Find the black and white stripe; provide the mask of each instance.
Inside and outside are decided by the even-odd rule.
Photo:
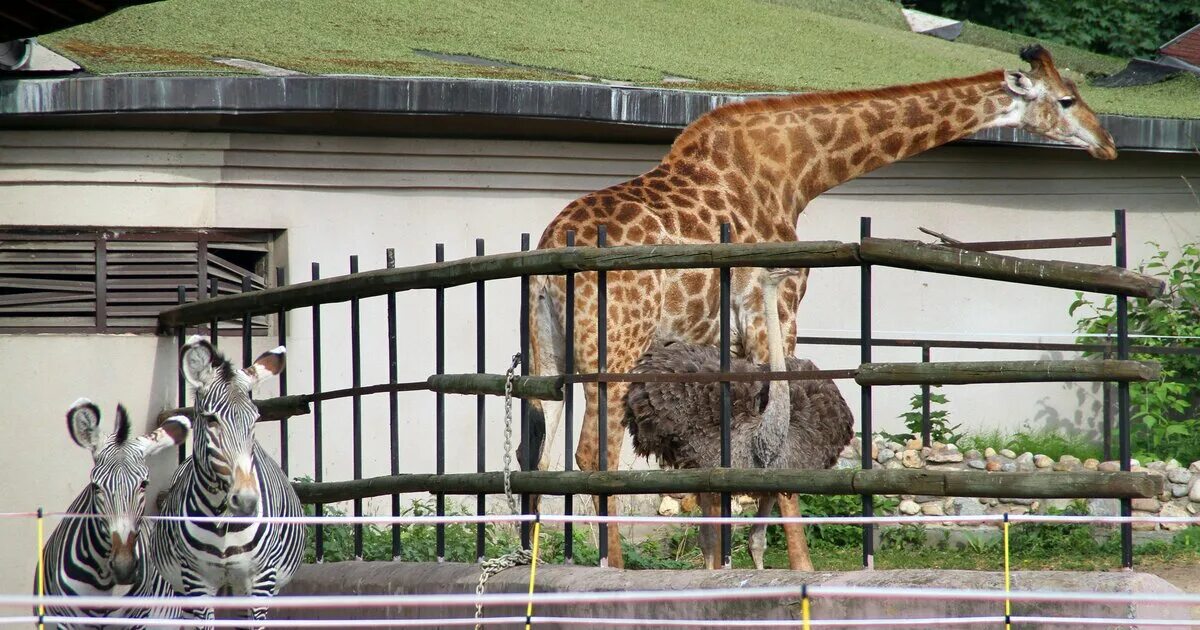
[[[170,596],[173,592],[169,585],[145,560],[145,544],[149,523],[143,521],[146,488],[149,472],[145,458],[181,441],[190,429],[190,420],[181,416],[172,417],[151,433],[130,439],[128,417],[122,405],[117,407],[115,432],[104,438],[99,432],[100,411],[91,401],[80,399],[67,413],[68,430],[77,443],[92,453],[94,463],[88,484],[66,509],[69,514],[91,515],[95,517],[63,517],[46,541],[43,554],[45,589],[46,595],[109,596]],[[99,617],[174,618],[179,609],[82,609],[71,606],[46,607],[46,615],[92,618]],[[81,624],[59,624],[60,628],[99,628],[108,626]],[[35,571],[33,590],[36,595],[40,587]]]
[[[163,515],[194,517],[229,516],[302,516],[300,501],[278,464],[264,452],[252,435],[258,412],[250,396],[253,385],[282,371],[285,350],[281,347],[262,355],[253,365],[238,371],[204,339],[194,336],[181,352],[181,371],[196,391],[196,428],[193,434],[193,453],[178,470],[162,511]],[[182,596],[200,596],[220,594],[274,596],[289,582],[301,563],[305,531],[301,524],[229,524],[183,521],[159,521],[149,546],[154,565]],[[197,619],[213,619],[212,609],[192,609]],[[266,619],[266,607],[252,610],[254,620]]]

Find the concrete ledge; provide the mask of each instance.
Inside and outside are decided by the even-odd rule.
[[[935,570],[909,570],[801,573],[782,570],[752,571],[625,571],[555,565],[539,567],[537,579],[538,592],[665,590],[801,585],[1002,589],[1004,576],[997,572]],[[349,595],[473,593],[479,577],[479,566],[455,563],[345,562],[303,566],[284,595]],[[552,616],[731,620],[746,619],[799,620],[799,602],[791,598],[786,600],[623,603],[540,607],[535,613]],[[987,616],[1003,614],[1003,605],[995,602],[898,600],[894,599],[813,599],[812,619],[910,618]],[[1178,589],[1155,575],[1127,572],[1013,572],[1013,590],[1157,593],[1179,593]],[[1187,608],[1150,605],[1051,603],[1014,603],[1013,615],[1082,616],[1133,619],[1187,619],[1191,613]],[[474,616],[473,606],[381,609],[274,610],[272,619],[461,618]],[[503,571],[489,580],[488,593],[524,593],[528,587],[528,566]],[[524,616],[524,606],[485,608],[485,616]],[[949,621],[940,627],[959,627]]]

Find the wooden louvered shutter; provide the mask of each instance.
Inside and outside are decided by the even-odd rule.
[[[266,288],[265,278],[258,271],[265,269],[265,263],[268,250],[266,243],[243,242],[235,243],[209,241],[207,245],[207,255],[205,260],[206,286],[206,296],[214,277],[218,284],[218,295],[228,295],[242,292],[242,277],[249,276],[251,291]],[[267,330],[267,316],[255,316],[250,320],[253,333],[263,332]],[[220,330],[240,329],[240,323],[235,321],[226,321],[221,323]]]
[[[143,330],[155,328],[158,311],[178,303],[177,286],[185,286],[188,301],[195,300],[198,274],[197,255],[198,247],[196,242],[183,242],[112,240],[106,243],[106,265],[105,304],[106,326],[111,329],[122,330],[134,329]]]
[[[0,329],[53,330],[92,327],[96,326],[96,242],[92,240],[42,240],[0,237]]]

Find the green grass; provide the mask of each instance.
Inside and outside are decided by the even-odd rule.
[[[1052,51],[1056,66],[1061,70],[1069,70],[1088,75],[1107,75],[1121,70],[1125,64],[1124,60],[1088,51],[1084,49],[1004,31],[967,21],[957,42],[1005,52],[1015,51],[1026,45],[1035,42],[1040,43]]]
[[[1101,445],[1077,435],[1068,435],[1061,432],[1045,428],[1031,430],[1026,426],[1026,430],[1014,433],[997,429],[981,432],[967,434],[958,441],[957,446],[964,451],[972,449],[983,451],[989,447],[998,451],[1007,448],[1019,454],[1026,452],[1046,455],[1056,460],[1063,455],[1072,455],[1082,460],[1090,458],[1101,459],[1102,453]]]
[[[42,37],[41,41],[98,73],[165,71],[228,73],[230,68],[212,63],[213,56],[246,58],[311,73],[361,73],[403,76],[476,76],[511,79],[570,79],[570,74],[660,86],[665,75],[694,78],[696,89],[749,90],[833,90],[916,82],[970,74],[998,67],[1024,67],[1005,39],[976,29],[977,43],[953,43],[907,32],[886,0],[843,2],[839,0],[654,0],[496,0],[485,3],[460,0],[259,1],[251,4],[232,0],[172,0],[125,9],[98,21]],[[1099,111],[1139,115],[1200,118],[1200,90],[1194,78],[1156,86],[1106,90],[1084,86],[1084,97]],[[525,68],[495,68],[438,61],[416,54],[420,50],[470,55],[519,64]],[[1108,67],[1093,55],[1080,68]]]

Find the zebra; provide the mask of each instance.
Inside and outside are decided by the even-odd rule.
[[[186,517],[158,521],[150,542],[151,560],[180,596],[241,595],[274,596],[291,580],[302,560],[305,532],[301,524],[196,522],[185,518],[222,516],[301,517],[301,502],[278,464],[268,456],[253,437],[253,428],[259,414],[251,395],[252,386],[281,372],[284,366],[285,350],[282,346],[261,355],[251,366],[238,370],[203,337],[192,336],[181,350],[181,373],[195,391],[196,408],[191,457],[180,466],[160,511],[164,517]],[[192,607],[191,613],[198,620],[213,620],[212,608]],[[266,606],[251,610],[254,621],[266,619]]]
[[[173,595],[171,587],[145,560],[146,538],[150,523],[143,523],[148,475],[147,458],[184,440],[192,424],[185,416],[172,416],[151,432],[131,439],[128,415],[123,405],[116,406],[115,432],[105,438],[99,431],[100,409],[88,399],[79,399],[67,411],[67,427],[72,440],[91,453],[94,462],[89,483],[72,502],[67,511],[71,514],[93,514],[97,517],[62,518],[45,543],[42,559],[44,591],[47,595],[87,596],[146,596],[167,597]],[[90,617],[174,618],[179,610],[167,607],[150,610],[130,608],[113,610],[81,609],[71,606],[47,606],[44,613],[51,616]],[[106,626],[85,624],[60,624],[58,628],[89,628]],[[35,570],[33,590],[39,592],[39,579]]]

